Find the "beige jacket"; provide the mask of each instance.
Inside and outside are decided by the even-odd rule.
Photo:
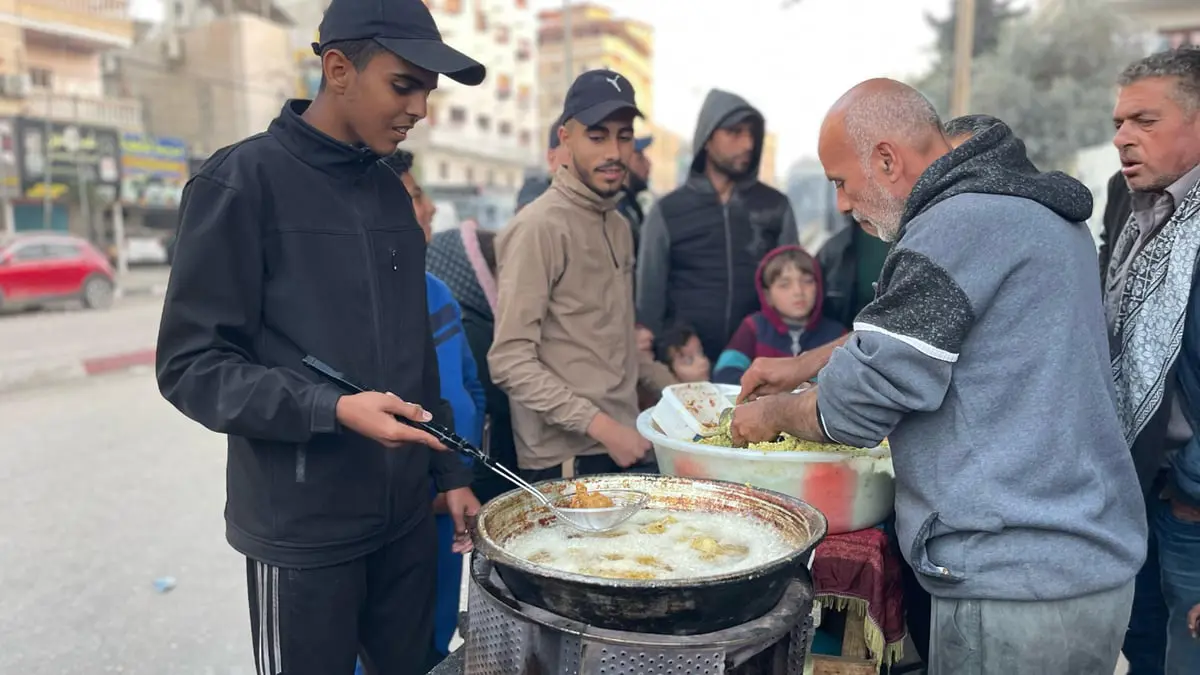
[[[509,395],[519,467],[523,469],[546,469],[580,456],[606,453],[604,447],[585,433],[596,414],[602,411],[624,425],[634,426],[638,412],[637,389],[639,382],[657,391],[675,381],[665,367],[641,355],[636,346],[633,295],[633,243],[630,224],[614,209],[618,199],[602,199],[563,168],[558,169],[547,192],[521,210],[497,238],[498,288],[494,342],[487,357],[493,381]]]

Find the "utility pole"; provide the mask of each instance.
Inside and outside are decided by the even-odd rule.
[[[951,116],[956,117],[967,114],[970,110],[972,69],[975,31],[976,0],[957,0],[957,11],[954,50],[954,75],[951,99]]]
[[[573,30],[572,29],[570,0],[563,0],[562,7],[563,49],[563,60],[565,76],[565,80],[564,93],[569,90],[574,80],[572,57]]]
[[[42,149],[44,165],[43,178],[43,230],[50,230],[52,226],[52,210],[53,206],[51,190],[53,183],[52,137],[52,108],[54,95],[48,87],[45,91],[46,101],[45,117],[43,121],[43,139],[44,145]]]

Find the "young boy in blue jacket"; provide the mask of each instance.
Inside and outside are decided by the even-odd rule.
[[[446,284],[433,275],[426,273],[426,294],[438,364],[442,397],[451,407],[454,423],[454,431],[477,447],[482,445],[484,413],[486,406],[485,392],[478,376],[477,368],[463,329],[460,307]],[[429,660],[430,668],[448,655],[450,642],[457,627],[462,571],[462,555],[452,551],[455,527],[446,509],[444,495],[439,495],[431,485],[438,539],[438,560],[437,569],[434,642]],[[431,224],[436,208],[431,199],[424,193],[411,172],[412,154],[401,150],[390,165],[399,173],[412,201],[417,221],[425,231],[426,241],[431,235]],[[470,465],[470,458],[462,457],[463,461]]]

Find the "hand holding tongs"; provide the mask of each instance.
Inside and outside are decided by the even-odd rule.
[[[531,495],[566,523],[581,530],[599,532],[611,530],[627,520],[643,507],[649,496],[635,491],[611,490],[606,493],[628,492],[632,494],[625,504],[604,508],[576,509],[566,509],[555,506],[550,498],[524,480],[516,473],[492,459],[470,443],[453,432],[437,423],[416,421],[400,416],[395,416],[399,422],[427,432],[448,448],[471,457],[510,482]],[[306,356],[302,361],[305,366],[333,384],[352,394],[363,393],[369,391],[351,382],[340,372],[313,356]],[[565,512],[574,514],[585,522],[578,522]],[[620,497],[624,495],[609,495]]]

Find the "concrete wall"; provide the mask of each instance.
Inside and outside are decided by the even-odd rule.
[[[23,40],[23,31],[14,23],[0,21],[0,76],[21,72],[24,57]],[[19,114],[21,103],[18,99],[0,97],[0,117],[7,117]],[[17,10],[17,0],[0,0],[0,14],[9,15],[15,15]]]
[[[266,129],[270,121],[278,115],[282,102],[295,93],[296,67],[290,48],[287,28],[256,16],[236,15],[218,18],[180,34],[182,59],[172,64],[165,57],[166,36],[149,39],[130,50],[123,60],[121,78],[125,94],[144,100],[148,133],[182,138],[191,144],[195,153],[206,154]]]

